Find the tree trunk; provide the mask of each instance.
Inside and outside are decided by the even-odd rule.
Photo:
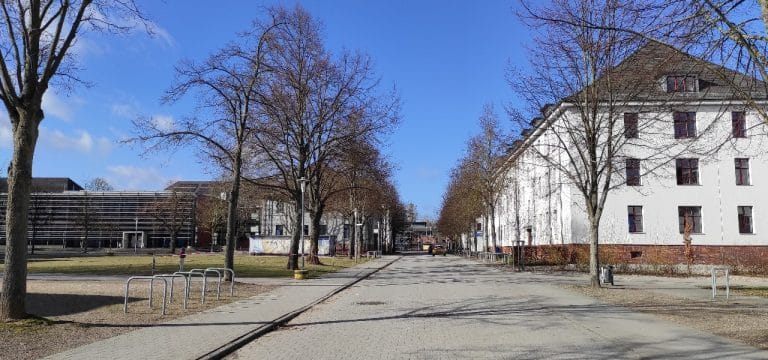
[[[319,237],[320,221],[324,212],[321,206],[320,208],[314,209],[311,214],[310,244],[310,247],[307,259],[307,263],[315,265],[321,265],[321,263],[318,255],[319,249]]]
[[[488,216],[486,216],[483,221],[485,229],[484,236],[484,252],[488,252],[490,244],[489,239],[490,241],[489,221],[487,217]]]
[[[172,254],[175,253],[176,247],[177,233],[175,229],[174,229],[172,230],[171,231],[171,235],[169,247],[170,248],[169,252]]]
[[[81,239],[80,245],[82,254],[83,253],[87,253],[87,244],[89,235],[88,226],[90,225],[86,225],[86,227],[84,230],[84,235]]]
[[[362,225],[360,228],[361,232],[360,236],[361,242],[360,255],[361,257],[362,252],[366,252],[370,250],[370,239],[368,235],[369,231],[367,229],[368,225],[367,223],[369,218],[361,214],[360,221]]]
[[[491,234],[492,248],[492,252],[496,253],[497,243],[497,234],[495,224],[495,208],[491,205],[490,212],[490,224]]]
[[[227,199],[228,204],[226,231],[225,240],[226,238],[225,263],[225,267],[234,271],[234,255],[237,239],[236,227],[237,225],[237,207],[239,199],[240,180],[242,161],[239,150],[235,158],[234,170],[232,184],[229,195]],[[225,281],[232,281],[232,277],[229,272],[225,272]]]
[[[38,109],[30,114],[22,114],[19,118],[14,132],[14,151],[8,174],[8,188],[6,216],[6,243],[5,264],[0,301],[0,321],[6,321],[20,319],[27,317],[26,310],[27,244],[27,232],[32,173],[32,166],[38,132],[37,125],[43,117],[42,111]]]
[[[362,231],[362,227],[358,228],[357,224],[359,220],[358,219],[358,212],[356,209],[354,212],[354,216],[355,222],[353,225],[355,229],[355,258],[356,262],[360,260],[360,255],[362,247],[362,237],[361,235]]]
[[[594,288],[600,288],[599,273],[599,254],[598,250],[599,242],[599,221],[590,220],[590,264],[589,268],[590,274],[590,285]]]
[[[354,255],[355,237],[355,219],[356,218],[352,217],[350,223],[349,241],[348,248],[348,259],[352,259]]]
[[[295,270],[299,269],[299,243],[303,237],[302,235],[303,229],[301,229],[301,220],[302,216],[301,201],[301,195],[294,194],[295,211],[294,226],[295,231],[292,232],[291,245],[290,245],[288,262],[287,267],[288,270]]]

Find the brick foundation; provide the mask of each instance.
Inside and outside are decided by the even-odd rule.
[[[692,265],[727,265],[732,267],[735,271],[745,273],[768,273],[768,246],[692,245]],[[686,265],[688,261],[685,255],[685,247],[681,245],[630,245],[600,244],[600,258],[602,264],[623,265],[658,265],[669,266]],[[530,265],[546,265],[587,264],[589,260],[589,245],[583,244],[572,244],[568,245],[557,245],[525,246],[526,263]],[[508,246],[501,249],[504,253],[512,253],[515,249]]]

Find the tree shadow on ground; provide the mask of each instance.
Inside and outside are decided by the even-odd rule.
[[[120,296],[96,295],[66,294],[27,293],[27,313],[33,314],[38,316],[47,317],[68,315],[90,311],[105,306],[120,304],[124,303],[124,298]],[[136,301],[140,299],[128,299]]]

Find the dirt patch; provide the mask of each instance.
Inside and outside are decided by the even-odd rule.
[[[617,305],[641,312],[652,314],[664,319],[689,327],[717,335],[737,340],[762,349],[768,349],[768,308],[740,303],[737,301],[727,302],[691,299],[663,294],[641,289],[625,288],[604,288],[596,289],[586,286],[569,285],[568,288],[596,299],[607,304]]]
[[[222,285],[222,295],[220,300],[215,299],[215,286],[209,286],[205,304],[200,304],[201,290],[199,285],[193,284],[187,310],[183,309],[181,299],[182,281],[177,280],[173,302],[169,305],[165,316],[161,316],[162,287],[159,283],[155,284],[153,308],[148,307],[149,284],[145,283],[131,283],[128,314],[123,313],[125,281],[72,281],[28,280],[27,312],[42,317],[15,323],[0,324],[0,359],[36,359],[144,327],[174,319],[266,292],[276,287],[241,283],[236,284],[234,297],[229,297],[229,285]]]

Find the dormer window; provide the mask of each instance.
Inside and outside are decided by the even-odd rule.
[[[691,76],[669,75],[666,79],[666,83],[667,87],[666,89],[668,93],[681,92],[696,92],[698,88],[697,84],[698,82],[695,76]]]

